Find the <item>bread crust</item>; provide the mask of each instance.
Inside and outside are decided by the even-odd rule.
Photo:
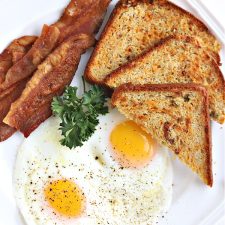
[[[96,57],[102,46],[102,42],[107,35],[109,30],[110,30],[111,26],[115,20],[117,14],[124,9],[128,7],[133,7],[138,4],[141,3],[154,4],[154,2],[157,2],[157,4],[164,5],[171,8],[175,9],[181,12],[187,16],[192,19],[196,26],[197,26],[202,30],[206,32],[210,35],[214,37],[216,39],[215,37],[210,31],[204,23],[187,11],[169,1],[165,0],[151,0],[153,1],[145,0],[120,0],[115,7],[106,25],[92,54],[88,62],[84,75],[85,78],[89,83],[103,85],[104,87],[104,81],[100,80],[99,80],[92,74],[91,69],[93,63]],[[220,57],[218,53],[219,52],[214,52],[210,51],[212,54],[214,59],[219,66],[220,64]],[[219,48],[218,51],[220,50]]]
[[[214,37],[216,39],[215,35],[209,30],[209,29],[201,20],[194,16],[189,12],[180,7],[173,3],[169,1],[165,1],[165,5],[166,5],[175,9],[181,12],[186,15],[190,18],[194,20],[196,25],[200,28],[201,28],[210,35]],[[220,65],[221,65],[221,60],[220,56],[218,52],[211,52],[213,51],[208,50],[212,53],[211,54],[213,53],[213,57],[217,64]],[[220,43],[220,47],[219,51],[221,49],[221,45]]]
[[[132,69],[134,66],[132,63],[143,59],[144,57],[157,49],[164,48],[162,47],[168,43],[166,42],[168,42],[173,39],[179,39],[184,41],[195,45],[200,48],[202,48],[201,47],[195,38],[188,36],[171,35],[167,37],[163,39],[162,39],[156,44],[152,47],[151,47],[146,51],[141,54],[135,58],[126,63],[120,67],[116,69],[111,73],[106,76],[103,82],[107,87],[111,87],[108,84],[109,80],[112,78],[116,78],[121,71],[126,68]],[[213,60],[212,61],[212,65],[217,71],[220,78],[222,82],[224,87],[224,92],[225,90],[225,82],[224,77],[217,63]]]
[[[101,45],[101,41],[98,41],[93,52],[92,53],[87,65],[84,73],[84,77],[89,83],[94,84],[98,84],[104,86],[105,86],[104,82],[100,82],[92,76],[91,71],[91,65],[97,54],[97,53],[100,49]],[[119,1],[116,5],[111,15],[110,16],[108,21],[100,36],[99,40],[105,39],[104,38],[107,34],[108,30],[114,21],[115,17],[115,15],[119,12],[120,8],[121,4],[122,6],[122,1]]]
[[[106,86],[110,88],[110,86],[109,84],[111,79],[118,77],[119,73],[121,73],[123,69],[132,69],[134,66],[134,62],[141,60],[147,55],[151,53],[151,52],[155,50],[160,49],[168,42],[174,38],[174,36],[168,36],[167,38],[163,39],[162,39],[156,44],[152,47],[151,47],[145,52],[144,52],[133,59],[129,61],[123,65],[114,70],[113,72],[107,75],[103,81],[103,82]]]
[[[160,50],[161,49],[171,41],[174,39],[179,40],[196,45],[196,47],[201,48],[201,47],[196,39],[192,37],[186,36],[170,36],[166,38],[157,43],[156,45],[150,48],[145,52],[141,54],[132,60],[131,60],[115,70],[110,74],[105,77],[104,81],[105,85],[109,87],[109,88],[113,88],[112,84],[114,79],[117,79],[123,72],[124,71],[131,70],[137,66],[135,65],[139,62],[141,63],[144,58],[149,55],[154,51]],[[223,105],[225,105],[225,80],[223,75],[222,72],[217,64],[214,60],[210,60],[210,66],[215,69],[215,73],[217,74],[219,82],[223,88]],[[214,119],[221,124],[225,123],[224,122],[225,115],[222,115],[218,118]],[[206,52],[204,54],[208,55]]]
[[[205,149],[207,160],[207,182],[206,184],[211,187],[213,186],[212,160],[212,145],[211,128],[210,124],[209,109],[208,111],[209,106],[208,95],[206,90],[203,86],[195,84],[154,84],[138,85],[134,85],[130,83],[127,83],[122,85],[115,90],[113,94],[112,99],[111,101],[113,106],[116,106],[117,102],[121,100],[122,98],[122,94],[125,92],[145,92],[143,91],[150,92],[152,91],[157,92],[178,92],[186,90],[190,90],[198,92],[203,96],[203,111],[205,122],[205,132],[206,136],[205,145]]]

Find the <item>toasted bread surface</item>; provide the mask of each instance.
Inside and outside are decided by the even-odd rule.
[[[117,107],[119,111],[129,119],[134,121],[153,137],[162,145],[166,146],[176,154],[180,160],[190,167],[207,185],[212,186],[213,182],[212,167],[211,144],[211,133],[209,119],[207,90],[205,88],[194,84],[179,84],[157,85],[139,85],[125,84],[116,89],[112,97],[112,104]]]
[[[161,40],[161,39],[171,35],[187,35],[196,37],[201,45],[205,47],[218,62],[219,58],[218,53],[221,47],[217,40],[209,31],[203,23],[189,13],[168,1],[158,1],[136,0],[132,1],[124,0],[118,3],[111,16],[108,23],[105,28],[95,49],[89,62],[85,72],[85,76],[88,81],[94,83],[102,84],[104,77],[128,61],[134,58],[138,55],[144,52],[148,48],[153,46]]]
[[[105,82],[110,88],[115,88],[124,83],[143,84],[154,84],[177,83],[195,83],[203,85],[206,87],[209,94],[210,117],[220,123],[223,123],[225,119],[225,83],[224,78],[217,64],[209,57],[204,48],[201,48],[198,43],[194,38],[186,37],[177,37],[171,36],[163,41],[155,47],[149,49],[148,51],[117,69],[105,78]]]

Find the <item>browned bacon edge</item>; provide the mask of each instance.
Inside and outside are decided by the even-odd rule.
[[[97,33],[99,29],[104,17],[104,15],[111,0],[90,0],[86,1],[78,0],[76,1],[74,0],[70,2],[69,7],[67,7],[63,15],[56,25],[57,25],[61,32],[60,37],[58,42],[60,43],[64,41],[65,39],[74,34],[84,33],[87,34],[92,34]]]
[[[26,79],[27,80],[23,80],[16,84],[11,88],[9,93],[1,99],[0,100],[0,141],[3,141],[10,137],[16,130],[11,127],[7,125],[2,122],[4,118],[7,114],[10,108],[12,102],[13,102],[19,98],[21,94],[25,87],[28,80]]]
[[[52,115],[52,111],[49,103],[46,103],[46,104],[42,106],[30,117],[29,118],[24,124],[20,131],[23,133],[24,137],[28,137],[38,126]]]
[[[72,24],[75,20],[79,19],[80,16],[92,5],[96,3],[96,0],[85,0],[87,1],[81,0],[71,0],[69,4],[68,4],[59,20],[55,23],[53,25],[57,26],[60,30],[66,27],[67,26]]]
[[[0,103],[0,141],[3,141],[10,137],[10,136],[16,131],[2,122],[3,118],[5,117],[9,110],[12,102],[14,102],[21,94],[24,89],[29,78],[37,67],[43,60],[52,50],[56,45],[59,36],[59,32],[58,28],[52,27],[45,25],[42,32],[41,36],[39,38],[26,36],[15,40],[6,48],[0,56],[0,97],[2,96]]]
[[[23,36],[23,37],[16,39],[0,54],[0,84],[5,81],[5,76],[10,67],[21,59],[27,52],[31,47],[37,38],[36,36]]]
[[[0,73],[1,81],[4,81],[5,77],[5,75],[10,67],[22,58],[27,52],[31,47],[35,41],[37,37],[33,36],[24,36],[20,38],[15,40],[4,50],[2,54],[0,54]],[[9,138],[16,130],[13,128],[7,125],[2,122],[4,118],[7,114],[10,108],[12,102],[14,102],[21,94],[23,90],[24,89],[28,79],[25,79],[15,84],[1,93],[0,94],[0,142],[5,140]]]
[[[46,59],[38,68],[31,79],[28,83],[20,98],[12,104],[11,108],[9,112],[4,120],[5,123],[23,132],[27,137],[34,127],[35,128],[49,116],[49,110],[51,110],[51,103],[54,96],[61,94],[64,90],[66,86],[70,84],[72,80],[79,63],[81,55],[85,52],[86,49],[93,45],[95,41],[93,37],[83,34],[72,36],[66,41],[61,44],[54,52],[49,55]],[[36,124],[31,123],[30,118],[40,110],[42,114],[41,114],[35,122]],[[48,105],[46,113],[46,117],[43,113],[42,107],[45,105]]]
[[[9,126],[3,123],[0,123],[0,142],[2,142],[6,140],[12,136],[16,131],[16,129]]]
[[[3,76],[0,77],[0,95],[5,93],[15,84],[23,79],[23,78],[28,77],[35,71],[38,66],[55,47],[71,36],[77,34],[85,33],[91,35],[99,30],[104,15],[106,10],[111,0],[89,0],[85,1],[81,0],[71,0],[58,22],[49,27],[50,26],[45,25],[43,29],[42,33],[28,53],[17,63],[13,66],[10,64],[5,64],[8,66],[7,70],[3,71]],[[39,109],[35,112],[37,117],[32,116],[29,123],[23,124],[28,128],[20,130],[27,136],[42,122],[50,116],[49,110],[49,106],[44,110],[42,105],[40,108],[40,115],[37,113]],[[57,94],[62,94],[65,87],[63,85],[62,91]],[[16,55],[12,57],[14,62]],[[10,70],[7,72],[8,68]],[[1,133],[3,133],[0,128]],[[7,74],[5,75],[5,71]]]
[[[1,84],[0,85],[0,93],[2,92],[14,84],[32,75],[32,74],[37,68],[37,67],[55,47],[60,33],[57,27],[44,25],[41,36],[37,39],[31,48],[26,55],[10,68],[6,74],[5,79],[5,81]]]

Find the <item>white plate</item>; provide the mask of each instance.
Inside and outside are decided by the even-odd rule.
[[[177,160],[173,158],[174,174],[174,189],[172,206],[167,216],[160,225],[219,225],[224,224],[223,212],[224,214],[225,180],[225,127],[212,122],[213,140],[213,147],[214,187],[211,189],[202,184],[195,175]],[[0,51],[2,51],[9,43],[13,39],[23,35],[39,34],[41,28],[44,23],[50,24],[58,18],[69,0],[51,0],[47,1],[43,0],[35,1],[24,0],[16,1],[12,1],[1,0],[0,3]],[[7,141],[0,144],[0,176],[1,180],[0,187],[0,225],[24,225],[16,207],[12,191],[12,177],[14,161],[16,156],[17,148],[23,140],[22,134],[17,133]],[[198,16],[210,26],[211,30],[217,35],[220,40],[225,40],[217,22],[204,11],[204,9],[194,3],[196,1],[191,0],[192,5],[187,1],[176,0],[175,2],[194,14]],[[72,85],[80,85],[79,75],[82,75],[87,61],[90,55],[90,51],[83,56],[74,80]],[[117,1],[115,0],[110,4],[110,9],[105,19],[105,23],[113,7]],[[225,45],[223,42],[223,49],[221,53],[222,62],[225,62]],[[222,69],[225,74],[225,65]]]

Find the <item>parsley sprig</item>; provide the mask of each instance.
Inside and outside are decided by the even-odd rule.
[[[63,95],[59,97],[54,97],[52,104],[52,110],[54,115],[59,116],[61,120],[60,127],[61,132],[63,137],[61,141],[60,141],[63,146],[67,146],[71,149],[83,145],[83,143],[89,139],[96,129],[96,127],[99,123],[98,116],[108,113],[108,108],[105,104],[107,100],[101,87],[94,85],[89,91],[85,91],[82,98],[78,98],[77,93],[78,87],[67,87]]]

